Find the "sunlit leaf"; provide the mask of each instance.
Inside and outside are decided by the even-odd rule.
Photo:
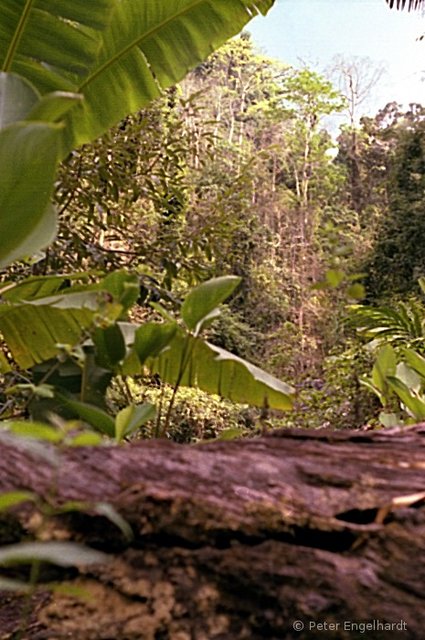
[[[22,437],[45,441],[53,443],[60,443],[63,439],[63,434],[54,427],[40,423],[20,421],[7,422],[8,429],[15,435]]]
[[[102,282],[102,289],[110,293],[117,302],[121,304],[124,309],[129,309],[135,304],[140,294],[140,284],[137,276],[129,274],[125,271],[115,271],[105,277]]]
[[[345,274],[343,271],[335,269],[331,269],[333,270],[328,270],[325,275],[326,281],[332,288],[337,288],[345,278]]]
[[[422,378],[425,383],[425,358],[417,352],[412,349],[406,349],[402,351],[407,362]]]
[[[234,427],[232,428],[225,429],[221,431],[220,432],[216,439],[218,440],[222,440],[227,441],[236,439],[242,437],[247,431],[243,428]]]
[[[148,358],[145,365],[152,373],[158,373],[162,380],[173,385],[178,381],[182,386],[197,387],[209,393],[216,394],[239,403],[262,407],[266,406],[277,409],[287,410],[292,407],[294,390],[293,388],[259,368],[221,348],[186,333],[178,328],[173,338],[159,356]],[[137,375],[143,371],[143,367],[137,362],[135,349],[131,349],[123,365],[122,375]],[[131,325],[126,325],[124,329],[127,344],[131,346],[138,329]],[[181,370],[184,359],[187,363],[182,376]]]
[[[74,309],[62,309],[51,306],[47,303],[39,306],[25,303],[20,304],[6,305],[0,306],[0,330],[16,362],[23,368],[27,368],[55,357],[60,352],[57,345],[62,344],[76,345],[80,339],[83,330],[91,325],[93,318],[94,310],[78,307]]]
[[[99,433],[91,432],[85,432],[79,433],[71,438],[66,440],[66,445],[74,447],[86,447],[97,446],[101,445],[103,441],[102,437]]]
[[[388,383],[395,392],[402,402],[411,413],[414,418],[418,420],[425,420],[425,401],[418,397],[400,380],[394,376],[390,376],[388,379]]]
[[[362,284],[356,283],[351,285],[347,288],[347,292],[348,296],[354,299],[360,300],[364,299],[366,294],[365,289],[365,288]]]
[[[9,492],[0,493],[0,510],[6,510],[12,507],[24,502],[33,501],[37,500],[37,496],[31,492],[25,491],[11,491]]]
[[[399,426],[402,422],[399,415],[395,413],[380,412],[379,417],[379,421],[383,426],[388,428],[393,427]]]
[[[87,74],[95,60],[101,41],[102,32],[108,23],[114,3],[109,0],[74,0],[70,2],[51,2],[51,0],[37,0],[36,7],[31,7],[34,3],[19,1],[2,3],[0,25],[0,67],[6,71],[12,71],[28,78],[41,93],[56,90],[71,90],[77,86]]]
[[[133,433],[149,420],[154,419],[156,411],[155,406],[149,403],[141,405],[130,405],[121,410],[117,415],[115,419],[115,436],[117,441],[120,442],[124,437]]]
[[[16,302],[29,301],[33,299],[47,297],[57,293],[73,275],[64,275],[43,276],[31,276],[20,282],[15,282],[5,283],[5,289],[1,293],[4,300],[11,302]]]
[[[404,383],[410,390],[415,392],[419,392],[423,381],[417,372],[412,368],[405,363],[401,362],[397,364],[396,371],[396,377]]]
[[[257,367],[221,348],[179,331],[174,337],[169,346],[158,358],[148,360],[146,364],[151,371],[158,374],[164,381],[174,385],[178,382],[183,386],[197,387],[209,393],[216,394],[238,403],[248,404],[261,407],[266,406],[277,409],[286,410],[292,408],[292,400],[293,388]],[[185,371],[181,374],[182,363],[186,359]]]
[[[186,325],[190,330],[194,330],[201,321],[207,318],[210,313],[230,296],[241,282],[241,278],[234,276],[224,276],[209,280],[192,289],[186,297],[181,308],[181,315]]]
[[[377,355],[376,360],[372,372],[372,382],[381,392],[385,393],[387,386],[387,376],[395,375],[394,374],[396,370],[397,360],[394,350],[390,345],[386,345],[380,349]]]

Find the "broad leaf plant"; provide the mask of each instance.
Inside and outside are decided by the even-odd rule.
[[[14,261],[24,259],[47,247],[56,234],[56,213],[51,201],[58,163],[74,149],[93,140],[130,113],[136,112],[178,81],[256,15],[267,13],[275,0],[90,0],[0,0],[0,268],[5,268]],[[240,279],[230,276],[213,279],[194,288],[184,299],[179,316],[138,326],[128,321],[128,313],[138,298],[138,279],[134,275],[116,271],[93,284],[83,274],[29,278],[22,282],[4,282],[0,290],[0,330],[9,356],[0,353],[0,370],[7,372],[10,358],[22,369],[32,369],[33,381],[11,391],[28,391],[31,418],[45,420],[52,415],[76,418],[120,442],[154,416],[155,408],[150,405],[128,406],[112,418],[105,409],[104,393],[113,375],[130,376],[149,371],[174,386],[173,398],[180,385],[195,386],[242,403],[279,409],[291,408],[292,388],[229,352],[208,343],[201,333],[220,312],[220,305],[235,291]]]

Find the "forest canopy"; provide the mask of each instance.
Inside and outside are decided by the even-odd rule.
[[[44,420],[46,411],[63,404],[64,378],[54,361],[66,349],[78,380],[80,345],[88,331],[94,340],[95,361],[110,370],[96,391],[80,389],[80,396],[113,414],[146,398],[147,433],[168,433],[170,423],[188,422],[188,433],[177,438],[196,438],[215,417],[220,426],[227,418],[238,434],[261,418],[245,410],[216,405],[207,421],[202,416],[206,402],[192,392],[184,392],[178,404],[171,390],[171,409],[152,419],[157,393],[147,380],[135,383],[142,370],[128,350],[135,333],[122,314],[148,323],[142,334],[160,330],[154,323],[167,313],[153,355],[166,348],[177,363],[182,356],[169,314],[178,314],[182,301],[200,282],[235,275],[216,303],[235,293],[216,319],[211,318],[202,330],[213,344],[290,382],[298,391],[294,413],[273,416],[271,424],[278,426],[308,419],[313,425],[358,426],[378,420],[382,408],[361,382],[369,377],[377,351],[367,347],[363,331],[354,325],[361,315],[356,302],[372,306],[408,304],[407,314],[422,314],[419,283],[423,262],[419,239],[423,201],[423,108],[418,104],[403,112],[395,103],[386,105],[375,117],[352,118],[356,98],[343,91],[365,61],[338,61],[330,79],[306,66],[298,69],[274,61],[257,51],[247,33],[225,45],[200,65],[178,86],[172,87],[149,107],[129,117],[93,143],[73,152],[62,162],[53,195],[60,222],[57,237],[45,252],[4,272],[6,305],[0,323],[7,345],[19,366],[29,369],[29,380],[16,386],[15,367],[5,351],[4,372],[9,380],[4,399],[4,419],[17,414],[17,406]],[[273,408],[272,394],[281,389],[282,401],[274,401],[276,407],[289,408],[291,389],[276,381],[258,404]],[[102,272],[106,278],[97,287],[113,294],[122,311],[99,307],[92,289]],[[69,399],[65,416],[75,415],[98,427],[106,421],[78,406]],[[173,385],[190,383],[183,372],[172,374],[152,361],[152,370]],[[40,323],[40,338],[22,345],[22,323]],[[325,129],[328,115],[348,114],[337,138]],[[76,344],[68,343],[71,322],[84,325],[82,337],[74,330]],[[43,396],[58,384],[60,401],[47,401]],[[43,327],[54,321],[56,334],[47,343]],[[198,344],[192,363],[205,361],[206,355]],[[221,383],[201,382],[201,389],[218,391]],[[387,412],[400,418],[395,394]],[[236,389],[227,393],[233,400],[249,401]],[[192,373],[199,382],[204,376],[198,364]],[[130,375],[130,384],[121,389],[121,377]],[[113,420],[100,430],[114,433]],[[408,333],[400,348],[412,346]],[[346,82],[338,83],[335,69]]]
[[[308,416],[309,424],[358,427],[370,423],[402,420],[404,409],[396,390],[384,394],[368,380],[382,342],[366,343],[369,308],[403,307],[407,337],[392,349],[390,376],[405,362],[402,349],[416,347],[421,355],[421,292],[418,283],[423,274],[420,234],[423,202],[423,107],[413,104],[406,112],[393,102],[373,117],[360,117],[362,100],[379,77],[379,69],[367,71],[368,61],[338,59],[329,77],[305,66],[297,69],[275,61],[256,50],[247,32],[202,61],[180,85],[173,84],[189,60],[154,71],[166,92],[130,93],[132,101],[154,101],[94,140],[66,155],[66,148],[93,137],[122,112],[98,103],[95,77],[108,84],[105,62],[86,62],[59,81],[49,72],[41,77],[34,67],[24,84],[15,73],[2,73],[2,87],[11,104],[24,95],[22,117],[30,120],[13,124],[12,111],[3,112],[4,153],[11,151],[11,134],[29,150],[29,135],[52,150],[50,168],[32,153],[26,159],[15,143],[12,149],[34,174],[33,187],[48,194],[44,180],[55,177],[55,148],[64,156],[54,182],[53,207],[40,199],[40,220],[17,246],[16,217],[4,218],[4,264],[23,251],[33,257],[5,268],[0,327],[5,340],[2,361],[4,381],[2,416],[46,420],[50,412],[76,418],[108,435],[117,434],[117,416],[139,411],[145,434],[173,434],[181,440],[202,437],[207,423],[216,436],[227,420],[235,434],[265,422],[275,426],[296,424]],[[105,42],[111,37],[117,52],[129,35],[108,34],[103,3],[80,20],[85,29],[97,30]],[[213,400],[208,421],[202,415],[208,402],[195,391],[177,391],[182,385],[196,386],[240,403],[239,409]],[[5,49],[4,69],[20,70],[24,41]],[[22,216],[22,231],[37,219],[19,199],[8,204]],[[337,137],[327,129],[328,117],[339,113],[346,120]],[[228,33],[244,25],[250,13],[241,8]],[[33,251],[55,232],[54,211],[58,213],[57,235],[47,250]],[[127,9],[113,9],[123,24],[133,16],[130,2]],[[177,38],[181,26],[170,5],[170,22]],[[90,112],[105,113],[104,123],[91,124]],[[289,409],[295,400],[295,412],[269,415],[270,409]],[[164,381],[160,394],[146,373]],[[157,60],[153,42],[143,52]],[[27,324],[35,327],[30,339],[23,338]],[[245,408],[246,402],[259,406],[259,413]],[[213,295],[214,303],[205,306],[201,299]],[[229,19],[224,4],[218,20]],[[144,38],[143,24],[131,24]],[[204,55],[200,50],[191,60],[192,66]],[[61,90],[40,97],[47,87]],[[209,35],[197,34],[207,48]],[[382,333],[391,336],[382,316]],[[39,118],[50,118],[42,131]],[[266,12],[271,3],[264,2],[258,9]],[[188,432],[179,436],[182,420]],[[34,201],[35,192],[21,192]],[[99,296],[113,297],[106,305]],[[66,129],[57,127],[63,117]]]

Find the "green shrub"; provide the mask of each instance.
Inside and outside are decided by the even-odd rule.
[[[253,409],[249,409],[246,405],[237,405],[216,395],[211,395],[197,389],[185,388],[180,388],[173,406],[168,427],[166,433],[167,437],[179,443],[187,443],[216,438],[228,430],[240,430],[242,435],[244,431],[248,432],[254,429],[257,412]],[[112,385],[108,395],[108,401],[118,409],[126,405],[128,399],[125,394],[130,393],[133,401],[137,404],[147,402],[163,408],[161,423],[165,420],[164,410],[168,407],[173,394],[173,388],[169,385],[158,384],[154,378],[128,380],[126,392],[116,380]],[[136,437],[145,438],[153,437],[156,431],[160,431],[156,418],[146,423],[140,430]]]

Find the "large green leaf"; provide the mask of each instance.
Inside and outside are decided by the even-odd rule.
[[[60,122],[64,116],[77,102],[82,100],[83,98],[80,94],[56,91],[45,95],[36,103],[28,114],[26,119],[32,121],[55,122]]]
[[[266,14],[275,0],[98,0],[72,0],[0,0],[0,70],[12,71],[27,79],[43,94],[55,91],[81,92],[85,99],[69,116],[64,155],[75,146],[91,141],[129,113],[134,112],[158,96],[162,90],[176,83],[230,37],[236,34],[258,13]]]
[[[425,420],[425,402],[422,398],[417,396],[406,384],[396,377],[390,376],[388,378],[388,383],[398,396],[402,402],[416,420]]]
[[[92,339],[95,347],[96,355],[96,362],[102,367],[106,369],[113,370],[124,357],[126,353],[126,348],[123,336],[118,324],[113,324],[104,328],[100,327],[96,328],[92,335]]]
[[[99,431],[113,438],[115,434],[115,423],[112,417],[107,414],[106,412],[95,406],[87,403],[77,401],[58,394],[58,396],[65,407],[71,410],[76,415],[83,420]]]
[[[372,307],[360,305],[352,305],[349,319],[363,337],[372,338],[377,342],[383,341],[388,342],[397,342],[402,341],[406,342],[418,339],[423,339],[423,329],[422,325],[423,309],[421,305],[412,301],[408,303],[398,303],[396,308],[386,307]]]
[[[176,322],[168,322],[160,324],[153,322],[147,322],[138,329],[135,334],[135,340],[134,347],[140,362],[144,364],[149,357],[158,357],[162,351],[167,348],[174,336],[178,327]]]
[[[135,274],[130,274],[123,270],[115,271],[106,276],[103,281],[102,288],[111,294],[116,301],[121,304],[124,310],[128,310],[136,303],[140,293],[140,284],[139,279]]]
[[[17,364],[23,368],[28,368],[56,356],[58,352],[57,344],[64,344],[75,345],[79,340],[83,329],[91,324],[92,318],[92,312],[80,309],[64,311],[47,307],[40,307],[32,308],[26,305],[14,308],[8,309],[0,316],[0,329]]]
[[[16,260],[33,256],[38,251],[48,246],[55,238],[57,230],[57,217],[55,207],[49,203],[44,212],[27,236],[23,238],[19,245],[9,251],[6,259],[2,266],[5,266]]]
[[[273,0],[123,0],[15,0],[0,0],[0,69],[1,75],[0,127],[5,127],[0,133],[0,239],[0,267],[43,248],[50,242],[55,231],[55,224],[49,204],[58,154],[64,156],[76,146],[91,141],[129,113],[134,112],[159,95],[163,89],[179,81],[187,72],[227,39],[238,32],[255,14],[268,12]],[[46,123],[61,120],[65,116],[66,125],[61,131]],[[37,122],[5,125],[24,117]],[[41,101],[35,102],[40,93],[45,96]]]
[[[209,393],[216,394],[238,403],[244,403],[260,407],[265,406],[276,409],[286,410],[292,407],[291,396],[294,390],[286,384],[257,367],[223,349],[210,344],[198,338],[177,333],[169,349],[161,354],[158,358],[147,363],[149,369],[159,374],[162,379],[172,384],[176,383],[179,378],[181,364],[187,356],[187,365],[179,383],[184,386],[195,386]]]
[[[12,71],[29,79],[41,93],[57,90],[73,90],[89,72],[96,58],[101,42],[102,32],[108,24],[112,10],[117,3],[117,0],[37,0],[0,0],[0,68],[4,71]]]
[[[0,330],[16,362],[23,368],[27,368],[55,357],[58,353],[58,343],[73,346],[79,343],[85,330],[92,326],[95,316],[99,322],[103,318],[107,325],[122,313],[123,307],[120,301],[127,305],[127,296],[133,296],[134,275],[127,275],[128,288],[124,277],[119,277],[120,287],[112,287],[110,275],[97,284],[78,285],[58,292],[59,288],[69,276],[59,276],[40,278],[30,278],[14,287],[7,290],[4,295],[6,302],[0,305]],[[108,349],[109,358],[120,360],[125,354],[125,347],[120,336],[120,330],[116,328],[111,331],[121,343]],[[56,293],[56,295],[44,295],[47,293]]]
[[[0,267],[5,266],[13,260],[35,252],[45,247],[51,240],[55,227],[55,223],[50,206],[50,199],[53,188],[61,131],[59,125],[33,122],[12,124],[0,130]]]
[[[10,302],[14,302],[29,301],[34,299],[46,297],[54,294],[58,292],[64,284],[67,279],[72,276],[55,275],[53,276],[31,276],[20,282],[13,282],[5,283],[0,289],[0,293],[3,299]]]
[[[28,80],[13,73],[0,72],[0,130],[10,124],[25,120],[49,122],[58,122],[64,115],[77,101],[82,100],[82,96],[74,93],[56,91],[42,97],[36,89]]]
[[[379,350],[372,372],[372,382],[381,392],[385,394],[387,387],[387,376],[391,376],[395,374],[397,363],[396,355],[394,350],[390,345],[386,345]]]
[[[58,352],[57,344],[68,344],[72,346],[78,343],[85,328],[89,327],[98,308],[96,291],[85,294],[77,294],[44,298],[33,302],[12,303],[0,305],[0,330],[16,362],[23,368],[27,368],[56,356]]]
[[[56,235],[56,213],[49,201],[53,186],[58,156],[59,142],[63,132],[57,127],[49,127],[48,123],[58,122],[80,97],[76,94],[56,92],[41,98],[37,90],[26,80],[12,73],[0,72],[0,164],[2,168],[0,182],[0,201],[1,205],[0,222],[1,245],[0,250],[0,266],[5,266],[14,260],[29,256],[48,245]],[[27,121],[34,121],[33,126]]]
[[[408,364],[425,380],[425,358],[417,352],[412,349],[405,349],[403,352],[405,358]]]
[[[276,409],[287,410],[292,407],[293,388],[257,367],[227,351],[189,334],[180,329],[168,343],[166,348],[156,357],[148,358],[145,365],[153,373],[157,373],[163,381],[174,385],[178,383],[183,386],[197,387],[209,393],[216,394],[236,402],[261,407],[265,406]],[[135,360],[135,352],[131,351],[123,367],[123,373],[133,375],[141,371]],[[123,332],[129,343],[134,342],[137,331],[132,334],[131,325],[126,325]]]
[[[0,294],[5,301],[12,302],[28,302],[52,296],[60,291],[61,294],[72,294],[78,290],[79,292],[90,291],[90,292],[102,290],[104,280],[100,283],[94,285],[90,284],[74,285],[71,289],[70,284],[75,281],[85,281],[91,276],[98,273],[93,271],[81,272],[51,275],[47,276],[30,276],[19,282],[12,281],[6,282],[0,286]]]
[[[186,297],[181,308],[181,315],[187,327],[192,331],[204,320],[222,303],[230,296],[241,281],[241,277],[231,276],[224,276],[211,279],[203,283],[192,289]]]
[[[181,80],[189,70],[201,62],[212,52],[230,37],[238,33],[250,19],[259,13],[266,14],[275,0],[169,0],[160,2],[156,0],[122,0],[116,3],[109,25],[104,31],[102,45],[96,62],[78,88],[86,99],[69,114],[66,150],[90,141],[128,114],[137,110],[160,95],[161,90],[170,86]]]

